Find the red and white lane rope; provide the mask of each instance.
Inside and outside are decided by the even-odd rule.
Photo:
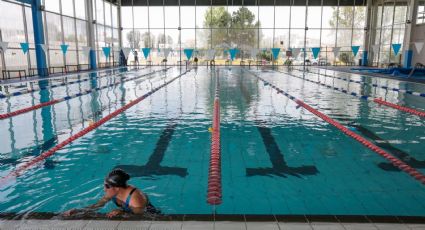
[[[125,80],[114,83],[100,87],[99,87],[92,89],[87,90],[76,94],[53,100],[28,107],[4,114],[0,114],[0,120],[9,118],[29,112],[38,109],[65,101],[85,95],[86,95],[95,91],[97,91],[114,86],[133,80],[146,76],[151,75],[157,72],[169,70],[168,69],[172,67],[155,71],[145,74],[130,78],[126,78]]]
[[[354,139],[369,149],[383,157],[396,167],[405,172],[420,182],[425,185],[425,175],[405,163],[379,147],[375,145],[361,136],[350,130],[335,120],[331,118],[291,95],[250,71],[246,71],[251,74],[271,87],[287,97],[298,104],[300,106],[309,111],[323,120],[332,125],[341,131],[345,134]]]
[[[190,69],[175,77],[163,84],[153,89],[147,93],[118,109],[96,122],[92,124],[75,134],[60,143],[52,148],[27,162],[21,166],[12,171],[4,177],[0,179],[0,187],[4,186],[3,185],[8,179],[20,176],[28,169],[40,162],[51,156],[59,150],[74,141],[85,135],[125,111],[138,103],[151,95],[157,91],[171,83],[190,71],[192,70]]]
[[[405,112],[421,117],[425,117],[425,112],[404,106],[399,105],[383,100],[380,98],[375,98],[370,96],[359,94],[355,92],[349,92],[348,90],[330,85],[328,85],[319,81],[314,81],[307,78],[302,78],[300,77],[286,72],[276,71],[277,72],[283,73],[293,77],[323,86],[333,90],[341,92],[358,98],[364,100],[371,101],[378,104],[396,109],[400,111]]]
[[[208,179],[207,199],[207,203],[211,205],[218,205],[222,203],[221,170],[221,157],[220,134],[220,112],[219,89],[219,71],[217,70],[216,86],[214,103],[213,114],[213,121],[211,133],[211,144],[210,161]]]

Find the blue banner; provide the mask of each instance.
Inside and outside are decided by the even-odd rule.
[[[320,51],[320,47],[315,47],[310,49],[312,50],[314,59],[317,59],[318,55]]]
[[[20,43],[21,48],[25,55],[28,51],[29,49],[29,43]]]
[[[184,52],[188,60],[192,57],[194,49],[184,49]]]
[[[401,44],[392,44],[392,48],[393,48],[395,56],[396,54],[397,56],[401,48]]]
[[[358,53],[360,46],[352,46],[352,51],[354,56],[356,57]]]
[[[63,44],[61,45],[60,46],[63,53],[64,54],[66,54],[67,50],[69,45]]]
[[[146,60],[149,55],[151,50],[151,49],[152,48],[142,48],[142,51],[144,55],[144,56]],[[159,53],[159,48],[158,51]]]
[[[271,49],[273,56],[273,57],[275,61],[278,57],[280,52],[280,48],[273,48]]]
[[[102,47],[103,52],[107,59],[110,55],[111,49],[111,48],[112,47]]]
[[[239,51],[238,49],[234,48],[233,49],[229,49],[230,57],[232,61],[233,61],[236,55]]]

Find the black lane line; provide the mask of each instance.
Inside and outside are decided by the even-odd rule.
[[[272,133],[271,128],[267,127],[267,122],[260,120],[255,120],[256,127],[261,135],[262,139],[270,160],[272,167],[246,168],[246,176],[272,176],[272,175],[286,178],[288,174],[288,176],[294,176],[300,178],[300,175],[308,176],[309,175],[315,175],[319,172],[314,165],[303,165],[299,167],[290,167],[285,160],[283,155]],[[242,81],[240,81],[240,88],[244,98],[248,104],[251,100],[250,95],[246,89],[243,85]]]
[[[187,168],[172,167],[164,166],[160,166],[165,154],[171,140],[176,127],[177,127],[177,122],[173,119],[166,127],[163,131],[158,141],[157,140],[156,146],[148,161],[145,165],[118,165],[114,168],[119,168],[124,170],[129,173],[131,177],[148,177],[152,178],[154,176],[172,175],[176,175],[181,177],[185,177],[188,175]]]
[[[5,165],[12,165],[16,166],[17,164],[21,163],[20,159],[21,159],[32,156],[32,157],[36,157],[40,155],[42,153],[48,150],[57,144],[57,136],[54,136],[54,137],[41,144],[36,146],[36,147],[29,151],[25,153],[19,158],[8,158],[0,159],[0,166]],[[52,169],[56,166],[54,164],[58,162],[51,160],[53,159],[46,159],[44,162],[44,168],[47,169]]]
[[[387,150],[392,154],[410,166],[414,168],[425,168],[425,161],[420,161],[413,157],[408,153],[391,145],[387,140],[383,139],[368,129],[360,125],[352,124],[348,125],[354,128],[364,136],[373,141],[375,145],[382,148]],[[401,170],[390,163],[384,162],[378,163],[378,167],[384,170],[389,171],[401,171]]]

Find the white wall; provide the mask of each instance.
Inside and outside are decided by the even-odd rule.
[[[425,24],[419,24],[421,25],[416,25],[415,28],[414,34],[412,39],[412,43],[415,42],[425,42]],[[416,51],[416,47],[415,49],[414,44],[412,44],[413,54],[412,66],[419,62],[423,64],[425,64],[425,45],[420,54],[418,54]]]

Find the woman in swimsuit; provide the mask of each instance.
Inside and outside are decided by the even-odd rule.
[[[140,190],[133,186],[127,185],[127,181],[131,178],[126,172],[121,169],[115,169],[109,173],[104,182],[104,189],[105,193],[104,197],[99,200],[96,204],[89,206],[81,210],[73,209],[66,212],[63,214],[66,216],[74,215],[75,213],[83,211],[85,212],[90,211],[95,211],[103,207],[107,203],[112,200],[119,208],[112,211],[107,214],[109,218],[126,213],[137,214],[151,213],[155,214],[159,214],[159,211],[155,209],[155,207],[151,205],[147,196]]]

